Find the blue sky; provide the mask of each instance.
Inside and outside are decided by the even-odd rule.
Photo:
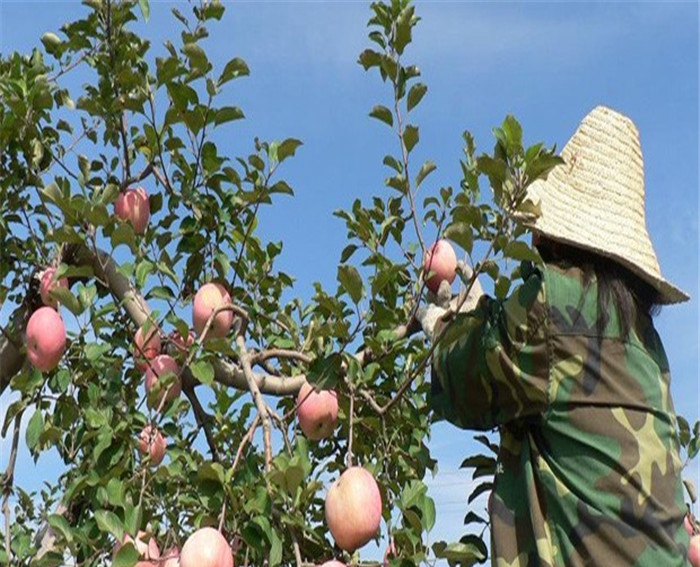
[[[665,277],[692,295],[690,303],[663,309],[656,322],[669,356],[673,378],[672,391],[678,412],[693,421],[698,419],[698,294],[698,4],[694,2],[416,2],[421,20],[405,58],[419,65],[429,93],[411,118],[422,130],[414,164],[431,158],[439,167],[422,189],[422,198],[446,185],[458,186],[462,131],[469,128],[483,152],[493,147],[492,129],[510,112],[521,121],[527,143],[541,141],[562,147],[585,114],[598,104],[606,104],[632,117],[640,130],[646,170],[648,227]],[[220,139],[233,156],[250,151],[254,135],[265,139],[300,138],[305,144],[280,172],[297,194],[261,214],[261,236],[285,243],[279,267],[297,278],[296,293],[308,298],[313,280],[333,287],[339,255],[346,242],[343,224],[331,212],[349,207],[355,198],[385,193],[383,155],[397,152],[396,141],[386,127],[366,116],[374,104],[389,102],[389,89],[357,64],[357,55],[368,45],[366,23],[370,14],[368,2],[230,2],[222,25],[212,26],[207,48],[215,62],[237,55],[247,60],[252,76],[232,84],[225,101],[242,107],[248,119],[230,126]],[[469,434],[442,424],[435,431],[432,447],[441,469],[431,488],[437,505],[438,522],[430,540],[460,537],[470,473],[457,469],[462,459],[474,449]],[[78,2],[0,2],[0,52],[30,50],[44,31],[54,31],[84,10]],[[162,39],[177,29],[168,11],[173,4],[185,12],[186,3],[152,2],[151,22],[140,27],[152,40],[155,53],[162,52]],[[19,471],[33,475],[30,458],[22,454]],[[700,486],[697,462],[689,473]],[[0,323],[9,315],[0,310]]]

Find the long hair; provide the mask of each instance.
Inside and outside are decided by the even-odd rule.
[[[533,241],[543,260],[565,268],[575,266],[582,270],[584,277],[584,285],[588,286],[594,279],[597,283],[597,299],[598,311],[596,323],[597,332],[600,337],[609,321],[611,304],[616,311],[619,319],[622,338],[627,340],[635,318],[641,313],[651,318],[660,311],[659,292],[619,263],[589,251],[549,239],[539,234]]]

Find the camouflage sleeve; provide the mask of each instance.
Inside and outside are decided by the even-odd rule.
[[[446,324],[447,329],[436,329],[436,336],[443,332],[433,356],[431,404],[437,415],[464,429],[488,429],[518,418],[537,414],[545,410],[548,402],[548,359],[544,278],[539,270],[531,268],[525,280],[506,300],[496,300],[485,295],[473,311],[459,314]]]

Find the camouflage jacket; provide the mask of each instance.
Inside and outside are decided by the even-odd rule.
[[[433,406],[437,414],[463,429],[483,430],[499,427],[501,439],[491,510],[491,565],[498,567],[673,567],[685,565],[689,538],[683,527],[684,505],[676,421],[669,390],[669,366],[660,340],[649,316],[638,314],[626,341],[622,339],[615,309],[601,337],[596,331],[597,295],[595,280],[584,285],[580,269],[549,266],[528,269],[523,282],[508,299],[501,301],[484,296],[474,311],[457,315],[448,326],[433,355]]]

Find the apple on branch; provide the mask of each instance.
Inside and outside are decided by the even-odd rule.
[[[66,329],[60,314],[51,307],[45,306],[36,310],[29,319],[26,330],[27,356],[31,364],[40,371],[45,372],[53,370],[58,364],[66,348]]]
[[[352,552],[368,543],[377,534],[382,516],[382,498],[377,484],[372,474],[362,466],[352,466],[345,470],[335,481],[328,490],[325,501],[325,516],[327,525],[338,547],[348,552]]]
[[[446,281],[451,285],[456,276],[457,264],[457,257],[454,249],[451,243],[445,239],[438,239],[426,252],[424,258],[423,267],[426,286],[436,294],[442,281]]]
[[[145,385],[148,398],[149,407],[157,407],[164,403],[168,403],[174,400],[180,395],[182,387],[181,381],[179,377],[180,369],[176,361],[170,355],[159,355],[154,358],[146,371],[145,380]],[[159,381],[167,373],[172,373],[176,375],[175,382],[166,386]],[[164,392],[155,400],[149,395],[153,389],[158,389],[167,387],[167,391]]]
[[[62,287],[68,289],[68,279],[64,277],[57,279],[55,275],[57,270],[51,266],[42,273],[40,281],[40,295],[43,303],[47,306],[52,307],[55,309],[58,307],[58,301],[52,295],[52,291],[59,287]]]
[[[201,336],[209,319],[216,310],[231,304],[231,298],[227,290],[221,284],[210,282],[202,286],[197,292],[194,299],[193,312],[193,326],[197,334]],[[234,315],[231,310],[223,310],[218,312],[208,330],[207,337],[221,338],[226,336],[233,323]]]
[[[165,455],[167,444],[166,440],[159,430],[154,428],[150,425],[146,425],[140,433],[138,445],[142,455],[149,455],[151,466],[156,466],[161,463]]]
[[[157,326],[148,324],[139,328],[136,333],[134,339],[135,346],[134,351],[134,358],[136,369],[143,371],[147,369],[150,361],[154,359],[160,354],[161,348],[161,341]]]
[[[324,390],[318,391],[306,381],[301,387],[297,396],[297,415],[300,427],[305,435],[312,440],[318,440],[328,437],[334,431],[337,421],[339,407],[336,392],[332,390]]]
[[[134,187],[127,190],[119,194],[115,204],[115,215],[124,221],[130,222],[137,234],[144,234],[146,230],[150,217],[150,207],[147,191],[142,187]]]
[[[204,527],[194,532],[187,540],[183,546],[180,555],[180,567],[234,567],[232,549],[222,534],[217,530],[211,527]]]

